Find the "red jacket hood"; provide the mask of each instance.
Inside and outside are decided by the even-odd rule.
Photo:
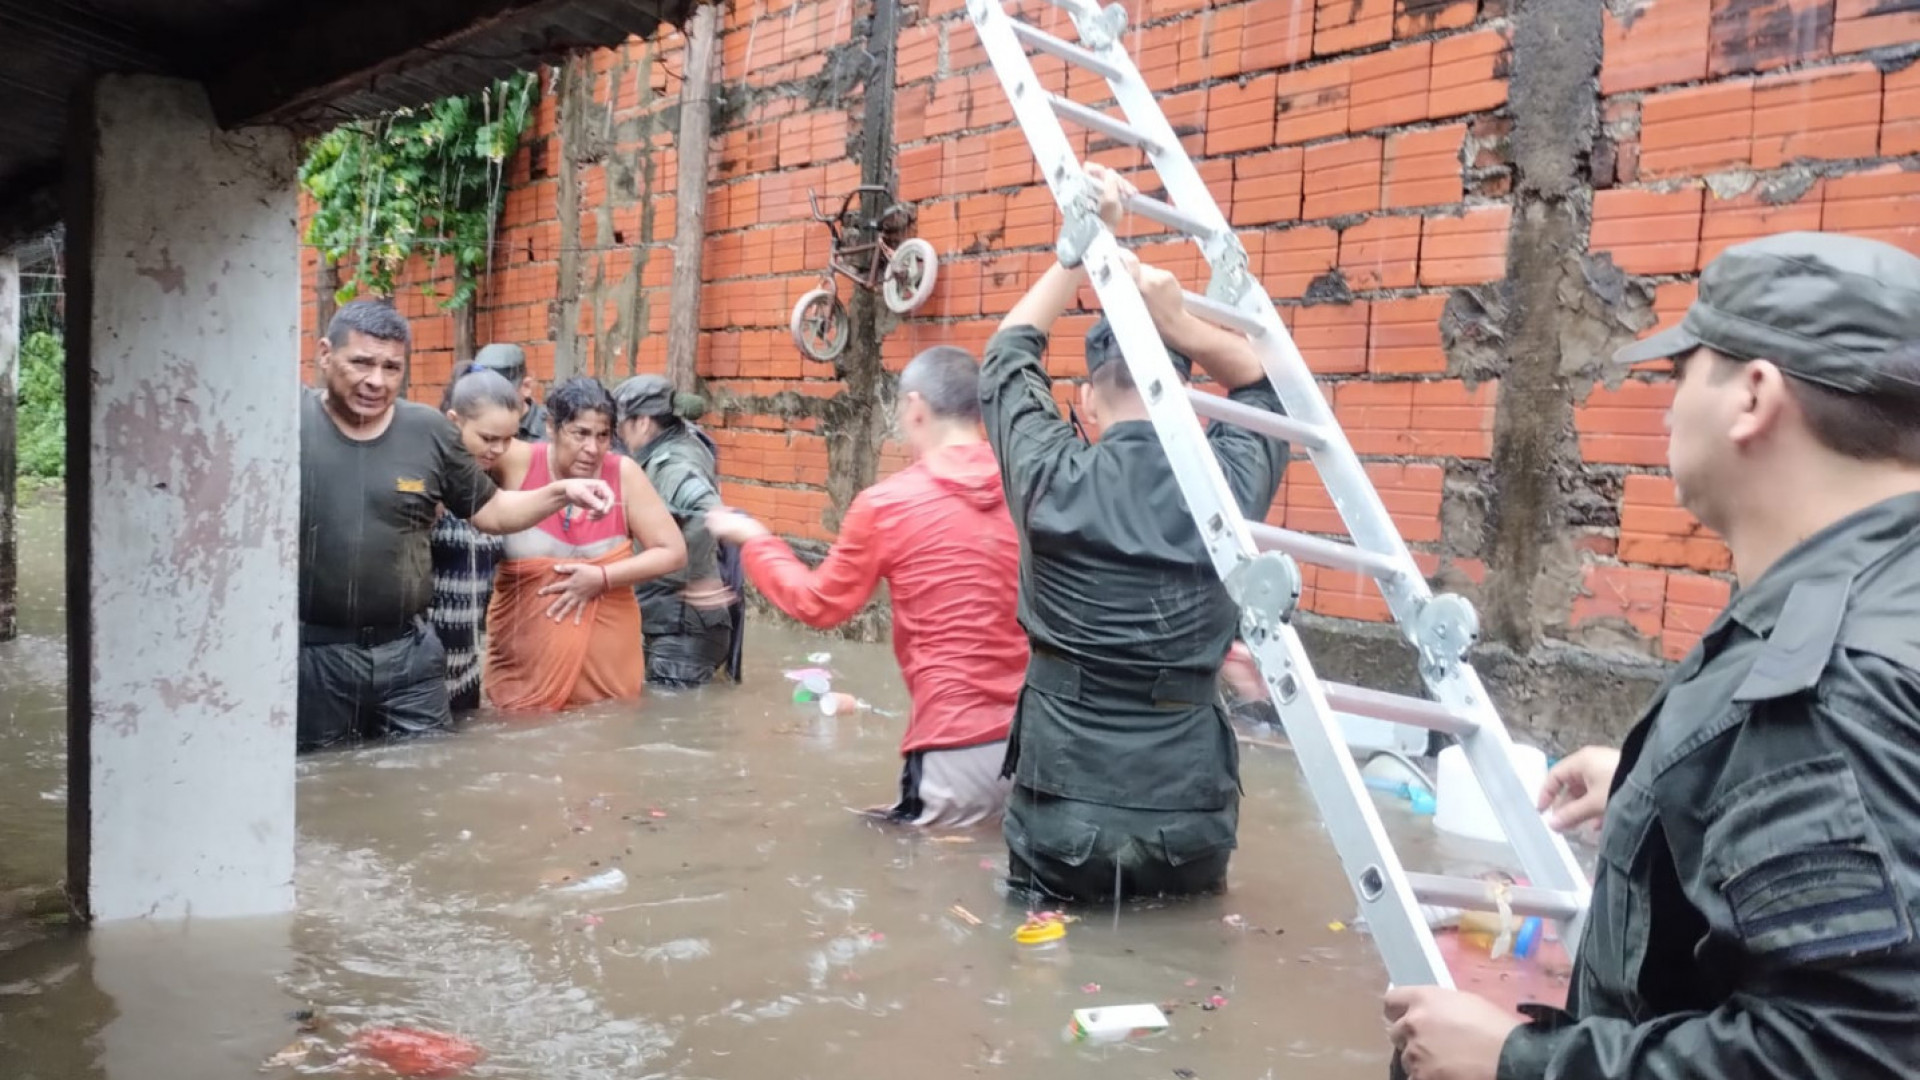
[[[922,458],[921,464],[928,477],[943,488],[957,493],[979,509],[990,510],[1004,505],[1004,497],[998,465],[990,444],[983,440],[978,442],[947,446],[930,452]]]

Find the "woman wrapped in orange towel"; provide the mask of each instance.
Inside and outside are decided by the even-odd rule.
[[[645,666],[635,584],[682,568],[687,558],[682,534],[640,467],[629,456],[611,451],[615,406],[607,390],[593,378],[573,378],[557,386],[546,398],[550,443],[515,442],[500,463],[502,485],[508,488],[537,488],[559,478],[602,478],[617,494],[614,510],[595,520],[571,509],[554,515],[533,528],[507,536],[489,610],[484,692],[494,707],[511,711],[548,711],[606,700],[637,700],[644,684]]]

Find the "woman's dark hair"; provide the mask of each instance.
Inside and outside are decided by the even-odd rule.
[[[523,403],[515,386],[494,370],[470,361],[460,367],[444,393],[441,408],[443,412],[453,412],[467,419],[473,419],[483,407],[497,407],[518,413]]]
[[[615,416],[615,407],[611,394],[596,378],[582,376],[567,379],[553,388],[545,398],[545,405],[556,428],[568,423],[586,413],[602,412],[611,426]]]

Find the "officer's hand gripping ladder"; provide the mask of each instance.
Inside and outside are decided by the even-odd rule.
[[[1546,825],[1512,763],[1509,737],[1465,655],[1478,636],[1477,616],[1465,599],[1432,594],[1264,290],[1252,279],[1244,246],[1227,223],[1121,43],[1126,18],[1117,4],[1098,10],[1090,0],[1049,0],[1069,14],[1079,34],[1078,46],[1010,17],[1000,0],[969,0],[967,11],[1065,219],[1058,250],[1064,261],[1083,260],[1210,556],[1242,612],[1243,637],[1255,657],[1394,985],[1453,985],[1419,904],[1498,910],[1496,900],[1481,881],[1406,872],[1384,830],[1338,725],[1342,713],[1441,731],[1458,739],[1531,884],[1506,895],[1510,912],[1553,919],[1570,948],[1579,941],[1590,889],[1566,842]],[[1277,416],[1181,386],[1138,290],[1120,260],[1120,246],[1104,222],[1061,120],[1144,152],[1159,174],[1170,201],[1134,195],[1126,208],[1195,239],[1213,271],[1206,295],[1185,294],[1189,312],[1249,337],[1288,415]],[[1430,700],[1319,681],[1291,622],[1301,581],[1295,559],[1367,575],[1377,583],[1404,635],[1415,648]],[[1308,453],[1354,541],[1347,544],[1244,520],[1202,433],[1198,415],[1280,437]],[[1050,92],[1039,81],[1026,50],[1046,53],[1105,78],[1125,119]]]

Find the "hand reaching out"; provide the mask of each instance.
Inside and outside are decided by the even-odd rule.
[[[1554,808],[1548,824],[1557,831],[1567,832],[1589,821],[1602,819],[1620,759],[1619,750],[1590,745],[1561,760],[1549,773],[1537,799],[1537,809]]]

